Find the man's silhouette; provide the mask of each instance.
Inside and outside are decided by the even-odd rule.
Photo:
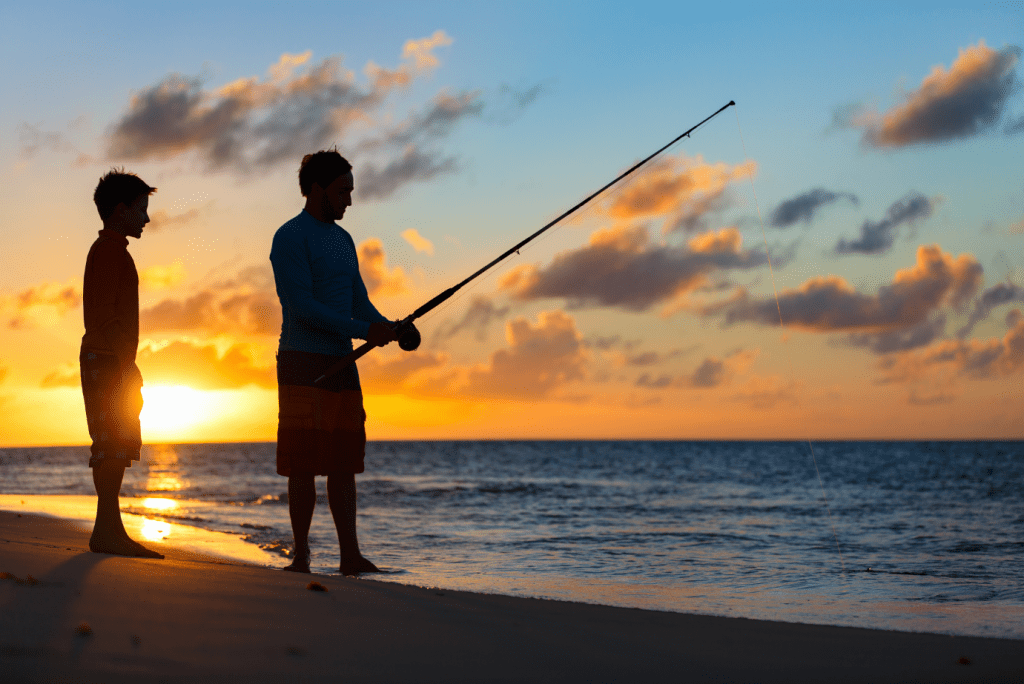
[[[90,465],[98,498],[96,519],[90,541],[91,551],[128,556],[159,558],[164,557],[129,538],[120,516],[119,495],[125,468],[140,459],[141,435],[139,416],[142,406],[142,376],[135,362],[139,338],[138,272],[127,249],[128,237],[141,238],[143,227],[149,222],[148,209],[149,195],[157,191],[134,174],[114,169],[100,179],[94,193],[94,200],[104,226],[88,253],[83,281],[83,304],[85,331],[81,344],[80,369],[89,432],[92,439]]]
[[[346,575],[380,571],[360,554],[356,530],[356,491],[354,474],[364,472],[365,419],[358,373],[354,363],[316,386],[315,380],[340,357],[352,351],[354,337],[382,346],[396,339],[390,323],[371,303],[359,271],[356,248],[350,234],[335,223],[351,204],[354,181],[351,165],[334,149],[304,156],[299,171],[299,187],[306,200],[304,210],[277,230],[270,255],[283,317],[277,364],[279,391],[279,421],[277,451],[277,473],[288,477],[288,498],[295,545],[293,562],[285,570],[309,573],[310,556],[308,534],[316,501],[315,475],[326,475],[329,504],[337,530],[341,559],[339,571]]]

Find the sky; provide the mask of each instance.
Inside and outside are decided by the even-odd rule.
[[[458,282],[728,102],[737,102],[637,172],[475,281],[417,323],[424,337],[419,350],[377,349],[359,362],[370,439],[1016,439],[1024,438],[1024,201],[1021,36],[1024,2],[821,5],[427,1],[363,3],[180,3],[143,9],[136,3],[22,3],[4,9],[0,114],[0,446],[88,443],[77,361],[83,326],[81,300],[85,255],[102,225],[91,197],[99,177],[116,165],[154,185],[148,227],[129,247],[140,274],[140,366],[144,379],[143,437],[145,442],[273,441],[278,413],[274,363],[282,319],[268,253],[275,230],[302,210],[296,173],[303,154],[335,146],[354,164],[355,200],[341,224],[354,238],[371,298],[382,313],[396,320]]]

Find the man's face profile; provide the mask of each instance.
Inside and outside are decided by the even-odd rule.
[[[345,211],[352,203],[352,193],[354,189],[354,177],[350,170],[337,178],[323,190],[324,194],[321,203],[322,211],[326,219],[331,221],[340,220],[344,215]]]
[[[116,207],[112,218],[115,230],[129,237],[141,238],[143,228],[150,220],[148,213],[149,195],[142,195],[129,205],[121,203]]]

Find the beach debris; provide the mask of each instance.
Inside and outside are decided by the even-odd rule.
[[[38,585],[39,581],[31,575],[26,575],[25,579],[22,579],[11,573],[7,572],[0,572],[0,580],[10,580],[20,585],[27,585],[31,586]]]
[[[91,627],[88,623],[83,621],[75,629],[76,635],[83,637],[87,637],[92,635],[93,631]]]
[[[328,592],[328,588],[316,581],[312,581],[307,584],[306,589],[311,591],[322,592]]]
[[[142,643],[141,637],[137,635],[131,635],[131,642],[134,647],[140,647]]]
[[[286,653],[291,656],[301,656],[306,655],[307,651],[304,648],[297,646],[292,645],[285,648]]]
[[[972,663],[971,659],[965,656],[961,656],[958,660],[958,664],[963,665],[971,665]]]

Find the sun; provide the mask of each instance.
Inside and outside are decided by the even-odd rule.
[[[191,430],[200,425],[209,421],[217,411],[216,400],[207,393],[187,386],[144,385],[142,389],[144,405],[140,415],[141,424],[145,441],[166,440],[174,441],[186,438]]]

